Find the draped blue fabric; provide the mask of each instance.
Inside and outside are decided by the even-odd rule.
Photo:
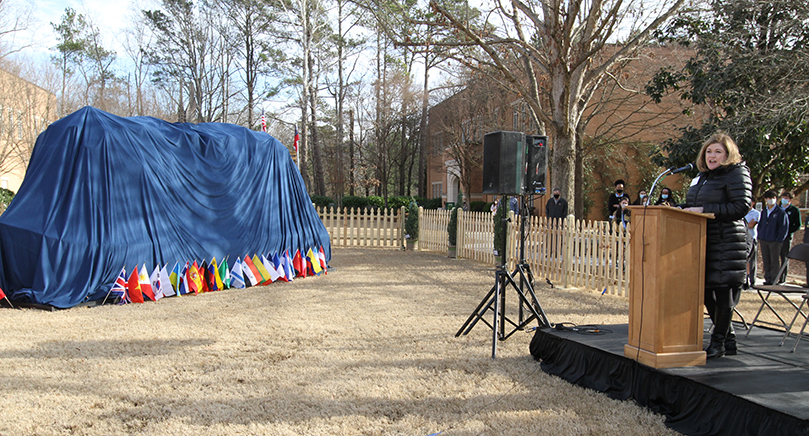
[[[323,247],[327,260],[332,257],[329,236],[309,198],[303,180],[287,148],[270,135],[227,123],[174,124],[148,117],[121,118],[88,106],[52,124],[37,140],[24,181],[14,200],[0,217],[0,285],[12,300],[65,308],[104,297],[124,265],[130,273],[135,266],[145,264],[149,272],[156,265],[180,261],[230,257],[230,262],[246,255],[306,251]]]

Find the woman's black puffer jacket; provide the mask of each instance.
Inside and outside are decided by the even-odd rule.
[[[745,280],[747,260],[746,228],[743,219],[750,209],[752,198],[752,186],[749,169],[742,163],[717,168],[711,171],[701,173],[694,180],[687,193],[685,207],[703,207],[704,213],[713,213],[716,219],[708,219],[707,226],[705,289],[720,288],[739,288]]]

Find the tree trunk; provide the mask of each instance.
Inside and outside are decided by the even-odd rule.
[[[429,49],[425,53],[425,65],[423,90],[422,99],[422,109],[419,132],[418,171],[417,175],[418,179],[418,195],[424,198],[428,197],[426,182],[427,175],[426,172],[426,153],[428,137],[427,126],[428,121],[429,93],[428,81],[429,77]]]
[[[576,137],[575,133],[572,129],[558,128],[556,130],[552,165],[554,170],[554,178],[552,186],[559,188],[563,197],[567,199],[569,210],[577,210],[576,206],[578,202],[575,193],[575,168],[576,160],[575,143]]]

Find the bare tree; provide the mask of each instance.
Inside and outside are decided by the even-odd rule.
[[[447,99],[449,105],[443,105],[444,111],[431,111],[431,119],[433,126],[433,135],[440,140],[442,147],[434,152],[442,152],[446,162],[436,160],[436,169],[443,172],[445,169],[459,179],[464,202],[468,205],[472,188],[472,175],[477,173],[482,166],[483,136],[488,132],[498,129],[502,122],[502,111],[507,105],[506,99],[498,85],[478,75],[470,74],[464,81],[464,87],[450,87],[456,92]]]
[[[486,19],[469,21],[436,0],[432,0],[429,5],[439,18],[430,22],[442,31],[443,39],[437,39],[430,44],[462,48],[477,48],[453,59],[486,75],[526,101],[541,133],[549,126],[553,139],[551,165],[555,171],[553,182],[575,207],[577,148],[587,120],[584,114],[595,92],[619,63],[633,56],[651,38],[651,32],[669,19],[686,0],[664,0],[653,2],[642,0],[581,0],[559,1],[549,0],[498,2],[480,15]],[[425,45],[425,41],[405,41],[405,43]],[[606,54],[615,45],[620,48]]]
[[[19,36],[30,27],[33,20],[33,3],[27,4],[19,1],[9,0],[0,0],[0,61],[11,54],[17,53],[31,45],[29,41],[23,41]]]

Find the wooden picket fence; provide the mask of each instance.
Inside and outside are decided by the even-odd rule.
[[[571,216],[563,220],[553,220],[543,217],[529,217],[525,229],[525,262],[529,264],[536,280],[549,280],[560,287],[576,287],[623,296],[627,296],[630,273],[629,229],[610,229],[609,222],[576,220]],[[372,208],[338,210],[338,208],[315,208],[330,235],[332,247],[354,246],[400,248],[404,246],[404,226],[405,208],[394,209]],[[457,257],[495,265],[492,212],[466,212],[458,210]],[[444,210],[426,210],[420,207],[418,250],[447,254],[448,241],[447,226],[451,212]],[[520,217],[511,216],[507,231],[507,259],[510,270],[520,261]]]
[[[529,264],[536,280],[547,279],[559,286],[584,288],[612,294],[627,296],[630,275],[629,229],[610,229],[609,222],[576,220],[571,216],[564,220],[554,220],[543,217],[531,217],[526,221],[525,236],[525,262]],[[493,217],[491,212],[465,212],[458,210],[457,256],[494,265]],[[419,222],[421,229],[430,229],[426,232],[420,231],[419,250],[447,253],[446,224],[449,220],[450,211],[430,211],[422,214]],[[507,242],[508,266],[511,270],[520,260],[520,217],[512,216],[509,222]]]
[[[394,209],[390,208],[347,208],[339,209],[335,207],[316,207],[317,212],[329,234],[332,247],[351,246],[380,247],[401,248],[404,244],[404,224],[405,208]]]

